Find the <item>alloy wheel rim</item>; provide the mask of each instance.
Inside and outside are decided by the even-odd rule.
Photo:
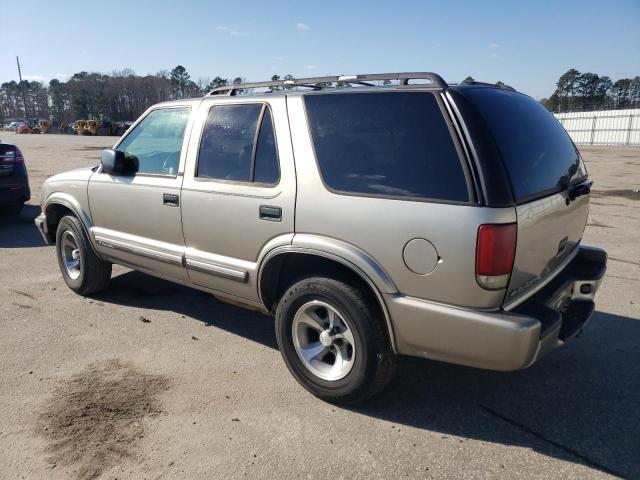
[[[81,275],[81,265],[80,254],[76,238],[73,232],[67,230],[63,234],[61,240],[61,253],[64,266],[66,273],[71,279],[76,280]]]
[[[356,351],[353,334],[349,325],[342,314],[334,307],[322,301],[314,300],[301,306],[295,314],[292,325],[292,333],[295,350],[304,366],[316,376],[328,381],[336,381],[346,377],[353,367]]]

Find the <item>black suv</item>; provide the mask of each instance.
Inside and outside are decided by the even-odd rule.
[[[27,171],[22,153],[14,144],[5,143],[0,141],[0,213],[14,215],[16,215],[20,213],[26,201],[30,200],[30,191]]]

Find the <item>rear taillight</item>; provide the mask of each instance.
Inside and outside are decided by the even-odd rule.
[[[16,147],[15,150],[14,164],[23,164],[24,162],[24,158],[21,151]]]
[[[484,288],[494,290],[503,289],[507,287],[514,261],[516,246],[516,223],[508,224],[485,224],[480,226],[478,230],[476,250],[476,278],[479,285]]]
[[[10,150],[6,151],[2,154],[0,154],[0,164],[20,164],[24,163],[24,158],[20,150],[16,146],[15,150]]]

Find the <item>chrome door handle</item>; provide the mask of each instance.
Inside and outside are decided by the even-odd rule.
[[[282,211],[281,207],[264,205],[259,206],[259,218],[262,220],[281,222],[282,218]]]
[[[165,193],[164,195],[163,193],[163,203],[164,205],[176,207],[179,206],[179,196],[174,194],[169,194]]]

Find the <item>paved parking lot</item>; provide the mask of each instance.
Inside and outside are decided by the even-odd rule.
[[[32,222],[39,211],[39,186],[47,176],[66,169],[98,163],[100,149],[113,145],[115,138],[3,134],[1,139],[20,145],[31,175],[32,201],[18,218],[0,220],[0,478],[339,478],[569,478],[640,477],[640,149],[594,147],[581,149],[596,189],[584,242],[609,251],[609,269],[598,298],[597,311],[583,336],[525,371],[510,373],[488,372],[417,359],[403,359],[396,379],[384,393],[362,408],[344,409],[323,403],[305,392],[290,376],[277,351],[272,318],[219,302],[209,295],[117,267],[109,291],[93,298],[81,298],[67,289],[59,273],[53,248],[44,246]]]

